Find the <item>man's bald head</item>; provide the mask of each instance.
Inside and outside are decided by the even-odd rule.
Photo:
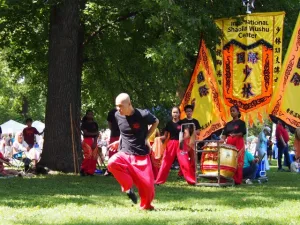
[[[133,110],[133,108],[131,104],[130,96],[126,93],[120,93],[116,98],[115,104],[117,109],[120,113],[122,115],[128,116],[132,114]]]
[[[127,93],[123,93],[119,94],[116,98],[116,102],[123,102],[128,103],[129,102],[130,103],[131,102],[130,97]]]

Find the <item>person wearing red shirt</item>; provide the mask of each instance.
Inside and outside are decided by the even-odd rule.
[[[24,140],[29,146],[31,149],[34,145],[34,139],[35,135],[40,135],[44,133],[44,131],[40,132],[38,132],[38,130],[34,127],[32,127],[32,119],[27,117],[26,122],[27,127],[23,129],[23,134]]]
[[[289,137],[288,132],[285,128],[285,125],[283,121],[279,120],[278,121],[276,128],[275,136],[276,136],[278,151],[278,171],[284,171],[286,170],[282,169],[282,154],[284,154],[284,156],[288,165],[288,167],[290,172],[290,159],[288,151],[288,145]]]

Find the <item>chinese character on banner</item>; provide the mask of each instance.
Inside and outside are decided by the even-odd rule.
[[[277,73],[277,75],[280,71],[280,66],[279,68],[278,66],[274,68],[274,73]]]
[[[253,64],[257,63],[258,59],[258,53],[250,52],[248,54],[248,62],[251,62]]]
[[[220,77],[222,76],[222,74],[221,70],[218,70],[217,72],[217,76]]]
[[[199,87],[199,91],[200,97],[204,97],[208,95],[209,91],[208,93],[209,89],[205,86],[207,85],[204,85]]]
[[[279,37],[275,38],[275,42],[277,45],[281,44],[281,38],[277,38]]]
[[[222,65],[222,60],[216,60],[216,64],[218,65]]]
[[[249,76],[252,70],[252,68],[251,68],[247,65],[246,65],[244,70],[243,68],[243,73],[245,74],[245,78],[243,82],[247,81],[246,80]]]
[[[300,82],[300,75],[296,72],[293,76],[290,82],[294,84],[295,86],[299,86]]]
[[[280,64],[279,57],[277,55],[276,60],[276,64]]]
[[[245,63],[245,52],[240,52],[242,53],[237,53],[237,64],[244,63]]]
[[[202,71],[200,71],[197,77],[197,80],[198,84],[206,80],[205,79],[205,78]]]
[[[281,51],[281,49],[279,48],[275,48],[275,53],[280,53]]]
[[[242,90],[243,97],[248,98],[255,95],[254,94],[253,92],[252,94],[252,87],[251,83],[246,83],[248,84],[244,84],[244,86]]]
[[[221,50],[217,50],[216,53],[217,56],[221,56]]]
[[[279,27],[277,27],[276,30],[276,35],[280,32],[281,28]]]

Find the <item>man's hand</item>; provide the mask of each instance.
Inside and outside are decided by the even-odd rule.
[[[107,148],[111,151],[117,151],[119,146],[119,142],[121,141],[116,141],[112,143],[107,146]]]

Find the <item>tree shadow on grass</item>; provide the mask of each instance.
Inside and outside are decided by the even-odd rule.
[[[113,177],[84,177],[65,175],[50,175],[45,177],[27,178],[23,179],[15,178],[7,180],[6,184],[0,184],[0,205],[11,207],[33,207],[37,206],[44,207],[51,207],[62,204],[68,204],[72,203],[80,206],[90,204],[96,205],[101,203],[101,199],[104,199],[108,205],[121,205],[127,204],[122,201],[127,200],[127,196],[121,193],[120,188]]]
[[[166,185],[161,185],[156,188],[156,200],[163,205],[173,205],[169,209],[170,210],[174,210],[174,206],[179,205],[179,203],[183,201],[191,203],[191,207],[185,207],[184,210],[191,211],[195,210],[195,206],[192,204],[202,204],[204,208],[199,208],[200,211],[204,209],[205,211],[205,204],[212,205],[216,205],[216,209],[220,205],[236,208],[239,208],[276,207],[284,201],[296,200],[300,198],[300,188],[297,180],[300,176],[298,174],[298,177],[293,174],[288,173],[282,174],[278,174],[274,173],[271,181],[260,185],[258,184],[250,186],[248,185],[244,185],[233,187],[199,187],[189,186],[183,181],[178,182],[174,176],[169,177],[170,183],[166,183]],[[173,185],[174,179],[177,185]],[[214,210],[214,206],[213,208],[209,208],[209,210]],[[169,208],[165,208],[162,210],[168,210]]]
[[[237,208],[255,208],[260,206],[267,207],[275,207],[283,201],[299,199],[300,195],[300,188],[295,180],[300,178],[290,174],[270,173],[270,182],[262,185],[257,185],[249,186],[243,185],[236,187],[218,188],[189,186],[183,181],[178,181],[174,172],[172,172],[169,180],[167,183],[156,188],[156,197],[154,202],[161,211],[181,211],[200,212],[203,210],[214,210],[220,205]],[[120,192],[120,186],[113,177],[105,177],[101,176],[89,177],[82,177],[71,175],[49,175],[28,179],[19,179],[21,178],[8,179],[0,183],[0,205],[9,207],[22,208],[39,206],[45,208],[53,207],[58,205],[75,204],[80,206],[89,204],[91,205],[112,207],[119,206],[128,206],[130,203],[125,194]],[[180,206],[182,202],[188,202],[191,206]],[[207,208],[205,205],[211,205]]]

